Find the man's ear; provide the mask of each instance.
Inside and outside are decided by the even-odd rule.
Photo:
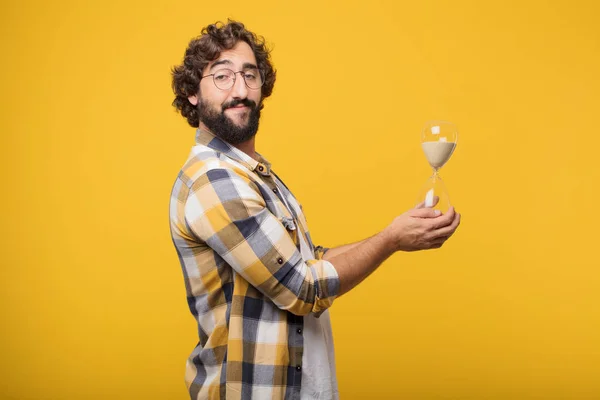
[[[198,104],[198,95],[188,96],[188,100],[192,105],[197,106]]]

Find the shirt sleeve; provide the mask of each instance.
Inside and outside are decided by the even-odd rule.
[[[278,307],[297,315],[305,315],[312,313],[319,315],[330,306],[339,293],[339,277],[332,264],[322,259],[304,260],[286,229],[278,218],[270,212],[256,184],[247,177],[231,169],[222,168],[210,170],[198,178],[192,186],[185,205],[185,216],[186,222],[194,234],[209,246],[249,283],[273,301]]]

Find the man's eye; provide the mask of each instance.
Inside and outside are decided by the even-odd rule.
[[[220,81],[225,81],[229,79],[229,76],[226,74],[217,74],[214,76],[215,80]]]
[[[255,80],[256,78],[256,74],[252,73],[245,73],[245,75],[244,75],[246,80]]]

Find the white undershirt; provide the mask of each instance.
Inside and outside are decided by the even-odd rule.
[[[303,330],[304,348],[302,362],[301,400],[323,399],[328,400],[339,400],[339,395],[336,374],[333,338],[329,311],[325,310],[318,319],[312,314],[305,316]],[[314,255],[305,239],[304,235],[298,232],[301,254],[304,260],[314,259]],[[302,212],[297,204],[291,204],[298,212]]]

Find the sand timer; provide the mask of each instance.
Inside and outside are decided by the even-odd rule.
[[[421,140],[422,148],[429,163],[433,170],[433,174],[427,181],[421,190],[417,204],[421,206],[437,209],[443,213],[449,209],[450,203],[448,192],[439,174],[439,170],[444,166],[451,156],[456,146],[458,137],[458,131],[455,125],[449,122],[443,121],[428,121],[425,126],[421,135]]]

